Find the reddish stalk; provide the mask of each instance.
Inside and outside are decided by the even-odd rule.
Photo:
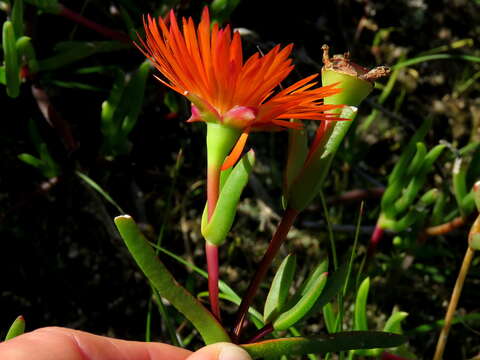
[[[370,239],[370,241],[368,249],[368,257],[372,257],[374,254],[379,243],[383,236],[384,231],[377,223]]]
[[[465,225],[466,219],[466,218],[460,216],[454,219],[449,222],[435,226],[430,227],[426,228],[424,232],[426,236],[436,236],[445,234],[454,230],[464,225]]]
[[[381,360],[409,360],[407,359],[394,354],[387,352],[383,352],[381,356]]]
[[[271,323],[266,325],[263,328],[259,329],[257,333],[251,338],[246,342],[248,344],[256,342],[272,332],[273,332],[274,329],[272,324]]]
[[[299,212],[291,208],[287,208],[278,226],[276,231],[271,240],[268,248],[262,259],[254,276],[250,283],[245,295],[244,296],[241,304],[237,312],[236,320],[233,331],[233,338],[237,341],[239,340],[248,309],[252,302],[255,295],[271,264],[278,251],[285,240],[288,233]]]
[[[220,321],[221,317],[219,303],[219,291],[218,284],[219,276],[218,253],[218,247],[210,243],[206,242],[205,249],[206,253],[208,276],[208,280],[209,296],[210,300],[211,310],[215,317]]]
[[[218,246],[206,242],[205,248],[207,264],[209,297],[210,301],[211,311],[218,320],[221,321],[221,316],[219,302],[219,287],[218,289],[219,275]],[[210,221],[215,209],[218,200],[220,179],[220,170],[215,167],[208,168],[207,179],[207,197],[208,217],[208,221]]]
[[[120,41],[124,43],[131,44],[132,42],[128,36],[122,32],[116,31],[92,21],[73,11],[61,4],[60,5],[60,10],[59,15],[64,17],[97,32],[105,37]]]

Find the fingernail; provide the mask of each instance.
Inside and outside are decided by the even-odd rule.
[[[252,359],[247,352],[243,349],[239,347],[232,344],[225,344],[221,351],[219,355],[218,360],[252,360]]]

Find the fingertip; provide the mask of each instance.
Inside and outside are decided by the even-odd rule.
[[[219,355],[218,360],[252,360],[252,359],[247,352],[247,351],[240,347],[232,344],[230,343],[225,343]]]
[[[186,360],[253,360],[246,351],[240,347],[231,343],[223,342],[210,345],[202,348],[191,355]]]

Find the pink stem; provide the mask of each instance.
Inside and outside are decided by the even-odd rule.
[[[383,236],[384,230],[377,224],[372,234],[369,245],[368,250],[368,256],[369,258],[373,256],[375,254],[378,243],[379,243]]]
[[[394,354],[387,352],[383,352],[381,356],[381,360],[409,360],[407,359]]]
[[[102,25],[96,23],[88,19],[64,6],[60,4],[60,15],[97,32],[108,38],[110,38],[125,43],[131,44],[132,42],[129,37],[125,34],[121,32],[116,31]]]
[[[212,312],[220,322],[221,318],[219,303],[219,294],[218,281],[219,277],[218,254],[218,247],[210,243],[206,242],[205,248],[207,261],[208,279],[208,283],[210,303],[211,308]]]
[[[299,212],[288,207],[281,220],[265,254],[258,266],[257,271],[251,281],[244,297],[238,310],[233,332],[233,336],[236,341],[239,340],[248,309],[250,306],[256,293],[268,270],[273,260],[285,239]]]
[[[221,321],[221,316],[219,304],[219,287],[218,289],[219,275],[218,246],[206,242],[205,248],[206,250],[206,254],[208,277],[208,281],[209,295],[211,310],[218,320]],[[207,196],[208,220],[209,222],[213,214],[218,200],[220,179],[220,169],[213,167],[209,167],[207,174]]]

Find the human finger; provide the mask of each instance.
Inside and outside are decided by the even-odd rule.
[[[99,336],[77,330],[55,327],[46,327],[22,335],[0,344],[0,360],[29,360],[33,358],[37,360],[152,360],[185,360],[191,353],[190,351],[170,345],[161,343],[128,341]]]

